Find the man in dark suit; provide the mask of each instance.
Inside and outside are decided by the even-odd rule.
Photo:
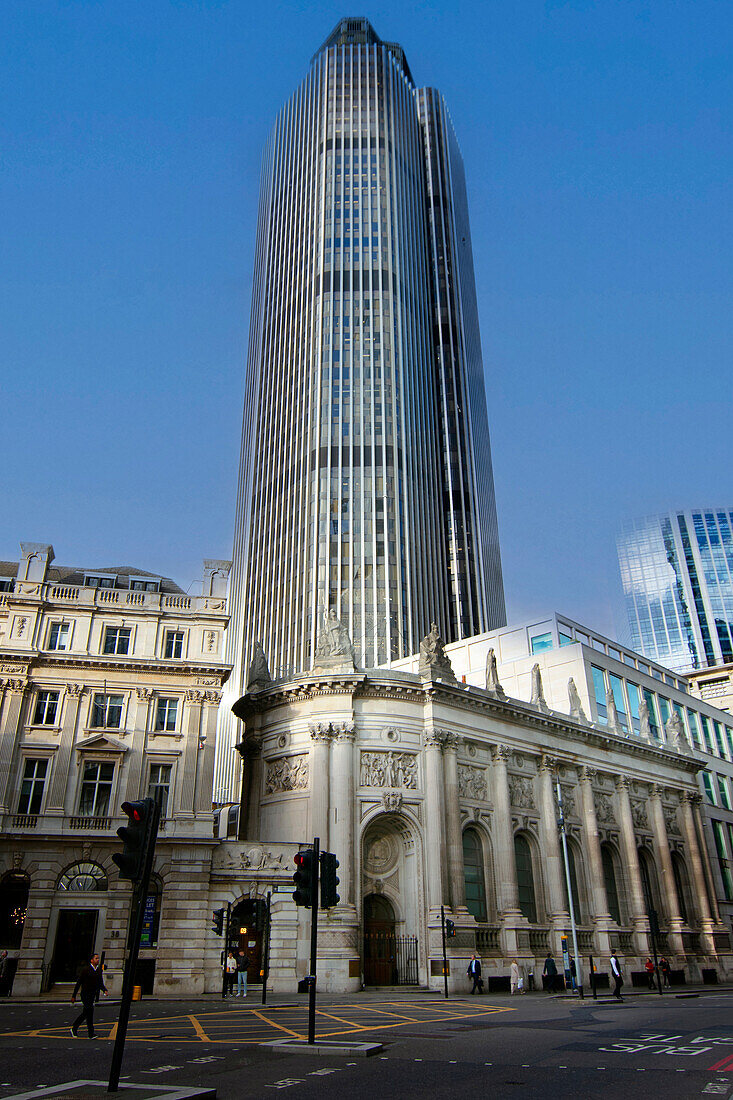
[[[481,975],[481,963],[473,953],[467,969],[467,973],[473,984],[471,991],[472,995],[478,992],[480,995],[482,986]]]
[[[89,963],[82,968],[72,994],[71,1003],[75,1003],[77,994],[81,990],[80,997],[83,1007],[83,1011],[73,1023],[70,1030],[73,1037],[78,1039],[78,1028],[86,1018],[89,1038],[95,1038],[93,1018],[95,1002],[99,990],[103,991],[106,997],[108,992],[104,982],[103,972],[99,955],[95,953],[91,957]]]

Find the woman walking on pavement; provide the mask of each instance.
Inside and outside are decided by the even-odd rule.
[[[78,1028],[86,1018],[89,1039],[95,1038],[93,1018],[96,998],[101,989],[106,997],[108,993],[105,983],[99,955],[95,953],[91,957],[89,963],[82,968],[71,997],[71,1004],[75,1003],[77,994],[81,989],[82,1012],[71,1026],[71,1033],[74,1038],[78,1038]]]

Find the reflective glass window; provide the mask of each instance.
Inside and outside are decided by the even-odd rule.
[[[591,668],[598,719],[603,723],[607,722],[606,689],[605,678],[603,670],[593,665]]]

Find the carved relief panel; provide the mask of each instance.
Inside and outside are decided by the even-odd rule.
[[[307,789],[309,781],[309,767],[307,754],[281,757],[267,762],[265,781],[265,794],[269,795]]]
[[[415,790],[418,786],[418,768],[417,755],[412,753],[387,751],[362,751],[360,766],[360,786],[371,787]]]
[[[468,798],[481,801],[488,801],[488,790],[486,774],[486,769],[470,765],[458,765],[458,781],[459,795],[464,798]]]

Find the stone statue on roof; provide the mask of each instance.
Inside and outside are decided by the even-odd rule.
[[[419,660],[419,675],[425,679],[440,679],[456,683],[456,678],[449,659],[445,651],[444,644],[440,637],[437,624],[432,621],[430,630],[420,643]]]

